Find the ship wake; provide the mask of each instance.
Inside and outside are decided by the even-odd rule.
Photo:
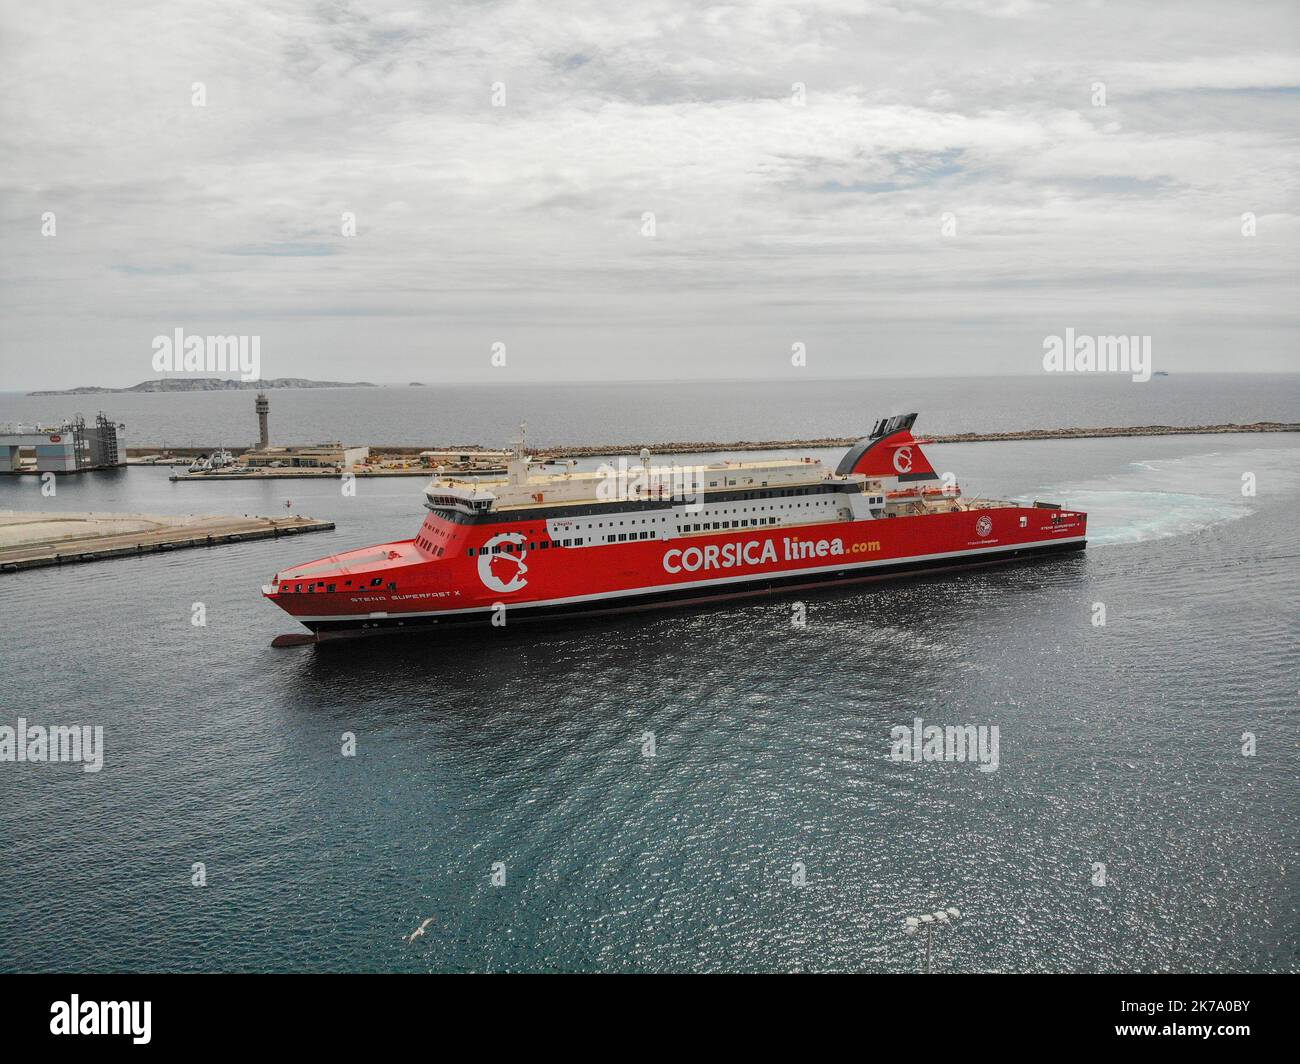
[[[1049,489],[1070,506],[1088,512],[1088,546],[1138,543],[1173,536],[1193,534],[1214,526],[1245,518],[1254,512],[1260,503],[1283,488],[1291,490],[1300,476],[1291,464],[1292,451],[1254,449],[1247,451],[1134,461],[1122,472],[1073,484],[1059,485]],[[1244,473],[1254,474],[1257,496],[1243,495]]]

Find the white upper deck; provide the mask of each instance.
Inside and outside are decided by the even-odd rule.
[[[513,457],[505,475],[485,476],[438,474],[425,489],[430,505],[460,509],[468,512],[625,501],[647,501],[714,491],[794,487],[838,478],[820,460],[789,458],[690,465],[651,465],[645,452],[635,465],[623,458],[590,471],[578,471],[572,467],[553,473],[537,470],[528,457]]]

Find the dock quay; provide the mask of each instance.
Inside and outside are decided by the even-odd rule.
[[[334,522],[296,516],[276,517],[217,515],[182,515],[41,511],[0,511],[0,573],[10,573],[26,569],[147,555],[176,550],[333,530]]]
[[[1125,427],[1036,429],[1004,432],[971,432],[955,434],[935,434],[926,436],[933,444],[1020,441],[1245,433],[1300,432],[1300,423],[1259,422],[1248,424],[1226,424],[1191,426],[1173,426],[1155,425]],[[645,444],[654,454],[698,454],[785,450],[846,448],[858,442],[859,436],[806,439],[717,442],[694,441]],[[565,446],[538,449],[538,458],[557,461],[572,458],[591,458],[637,453],[640,443],[616,445]]]
[[[270,469],[264,468],[233,472],[223,470],[214,472],[194,473],[173,473],[167,478],[173,482],[211,482],[240,480],[269,480],[338,478],[346,472],[356,477],[421,477],[428,480],[434,473],[435,469],[422,467],[398,468],[379,468],[359,466],[345,469],[307,468]],[[497,470],[475,470],[484,473],[502,472]]]
[[[608,444],[538,446],[534,460],[538,463],[636,454],[643,445],[657,455],[696,454],[843,448],[853,445],[860,436],[774,440],[634,442]],[[1160,425],[1038,429],[998,432],[970,432],[929,436],[935,444],[1223,434],[1300,432],[1300,422],[1258,422],[1246,424],[1223,424],[1178,426]],[[356,477],[430,477],[441,462],[428,459],[429,454],[456,455],[462,460],[446,462],[443,471],[458,475],[498,475],[504,471],[496,460],[501,454],[474,444],[431,452],[420,446],[372,445],[368,448],[370,462],[346,469]],[[254,479],[337,478],[344,470],[337,468],[241,467],[199,474],[175,473],[169,479],[178,482]],[[144,448],[128,448],[128,462],[133,465],[182,465],[213,448],[177,448],[161,456]]]

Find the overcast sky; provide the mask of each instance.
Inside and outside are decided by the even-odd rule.
[[[436,3],[377,0],[74,3],[4,0],[0,47],[0,389],[131,384],[151,376],[152,337],[173,332],[260,335],[264,375],[384,381],[1039,373],[1045,335],[1064,332],[1150,334],[1156,370],[1296,369],[1300,6],[1296,3],[1041,3],[1030,0],[835,0],[714,5],[677,0]],[[807,368],[789,365],[795,342],[806,344]],[[496,341],[506,343],[506,368],[489,364]],[[42,236],[43,213],[54,212],[58,235]],[[356,236],[342,235],[343,212],[356,214]],[[1242,236],[1244,212],[1256,215],[1256,236]],[[193,106],[193,83],[202,82],[207,105]]]

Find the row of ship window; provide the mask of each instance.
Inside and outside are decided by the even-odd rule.
[[[416,544],[436,557],[441,557],[445,551],[444,547],[436,546],[431,537],[447,538],[448,532],[429,522],[422,530],[424,534],[416,538]]]
[[[336,583],[327,583],[323,581],[298,583],[292,585],[292,593],[299,593],[307,593],[315,593],[319,590],[323,593],[331,593],[336,591]],[[353,581],[349,579],[344,582],[345,590],[365,590],[371,588],[381,588],[384,582],[383,577],[375,577],[370,580],[367,586],[364,581],[355,589],[351,588]],[[291,589],[290,583],[282,583],[280,589],[281,593],[289,593]],[[397,590],[397,583],[390,581],[387,586],[388,590],[393,591]]]
[[[778,523],[778,518],[772,517],[677,525],[678,533],[705,530],[722,530]],[[733,514],[828,506],[834,504],[833,500],[820,499],[813,501],[751,508],[747,507],[714,511],[714,513]],[[631,540],[655,538],[655,532],[602,534],[604,543],[610,543]],[[617,525],[666,523],[667,517],[659,517],[619,520]],[[554,546],[584,546],[587,542],[586,537],[554,541]],[[591,522],[584,526],[586,530],[606,528],[606,522]],[[514,550],[513,545],[505,545],[504,551],[511,554]],[[529,543],[528,550],[537,549],[537,544]],[[499,546],[492,551],[499,554],[504,549]],[[468,552],[469,556],[475,556],[475,551],[472,547]],[[549,544],[542,542],[539,547],[545,550]],[[602,537],[598,534],[592,541],[599,541]],[[614,521],[609,521],[609,527],[614,527]]]
[[[822,498],[804,502],[783,503],[767,506],[720,509],[712,512],[731,514],[831,506],[835,505],[834,500]],[[802,496],[818,489],[790,489],[785,490],[745,493],[741,498],[745,500],[764,498]],[[617,525],[666,523],[667,517],[652,517],[639,519],[619,520]],[[439,557],[445,552],[434,546],[427,536],[416,539],[417,544]],[[584,530],[607,527],[605,522],[588,522]],[[453,514],[439,512],[439,516],[452,520],[456,519]],[[721,527],[742,527],[737,521]],[[612,542],[617,540],[606,536],[604,541]],[[562,545],[582,545],[579,541],[572,544],[566,542]],[[448,535],[439,529],[434,534]],[[612,519],[608,527],[615,527]]]
[[[778,524],[778,518],[770,517],[729,521],[686,524],[677,527],[677,532],[685,532],[736,529]],[[585,546],[588,542],[588,537],[576,537],[552,541],[529,542],[526,547],[529,551],[554,547]],[[490,553],[523,553],[523,544],[506,543],[484,548],[468,548],[466,554],[470,557]],[[611,533],[603,536],[604,543],[610,543],[651,539],[657,536],[655,530],[626,533]],[[602,537],[590,537],[591,542],[599,541]]]
[[[772,517],[730,522],[707,522],[679,526],[679,531],[685,532],[694,531],[703,531],[747,527],[777,524],[779,519]]]
[[[436,557],[441,557],[444,553],[444,547],[436,546],[426,538],[422,537],[417,537],[416,544]]]

